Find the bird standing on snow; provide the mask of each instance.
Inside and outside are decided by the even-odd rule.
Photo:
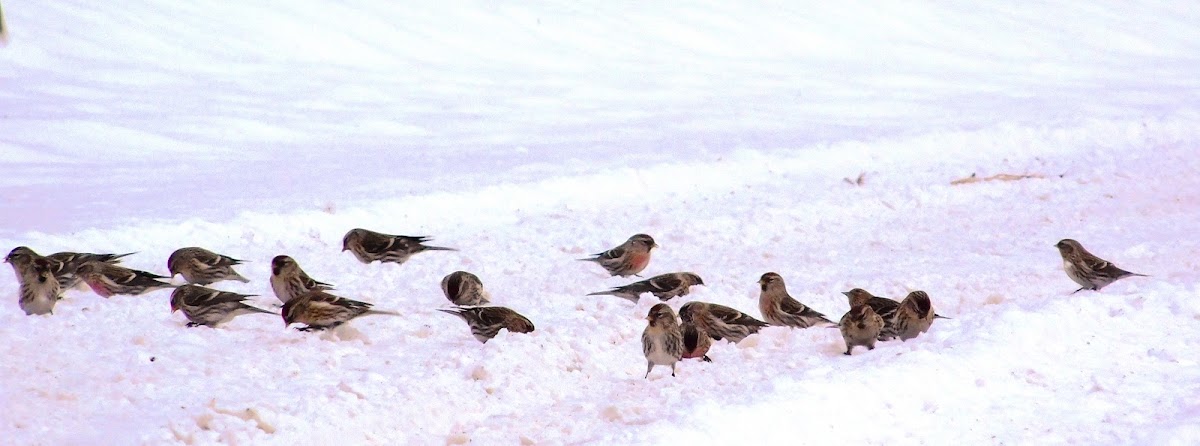
[[[704,329],[698,322],[695,314],[690,312],[686,313],[681,309],[679,316],[682,321],[681,328],[681,332],[683,343],[683,351],[682,358],[686,359],[699,358],[706,362],[713,362],[706,354],[712,345],[713,337],[708,333]]]
[[[286,304],[291,300],[310,291],[317,290],[329,290],[334,289],[332,285],[315,280],[308,276],[293,258],[285,255],[280,255],[273,258],[272,263],[272,274],[270,281],[273,292],[280,301]]]
[[[197,285],[189,284],[178,287],[173,293],[170,302],[172,313],[181,310],[190,322],[186,325],[192,327],[200,325],[214,327],[227,322],[240,315],[254,313],[277,314],[273,312],[248,305],[243,302],[253,295],[247,295],[216,290]]]
[[[101,296],[107,298],[116,295],[137,295],[163,288],[173,288],[174,285],[159,280],[167,277],[143,271],[136,270],[97,261],[81,264],[76,271],[76,275],[96,293]]]
[[[941,316],[935,314],[929,295],[923,291],[912,291],[900,304],[895,313],[894,331],[902,341],[914,338],[920,334],[928,331],[934,319]]]
[[[751,334],[757,333],[761,328],[770,325],[735,309],[722,305],[696,301],[685,304],[681,307],[679,313],[680,318],[686,323],[691,320],[714,340],[727,339],[731,342],[737,343]]]
[[[684,349],[682,333],[674,311],[667,304],[659,303],[650,309],[647,316],[648,324],[642,335],[643,353],[647,360],[646,379],[655,365],[669,365],[672,371],[671,375],[675,376],[675,364],[682,359]]]
[[[18,303],[21,309],[28,315],[52,314],[54,306],[61,297],[61,287],[51,271],[50,259],[38,258],[31,261],[29,266],[18,269],[19,295]]]
[[[819,323],[834,324],[826,316],[801,303],[789,295],[782,277],[778,273],[769,272],[762,275],[758,282],[761,287],[759,302],[759,307],[765,321],[773,325],[800,328],[808,328]]]
[[[457,251],[451,248],[423,245],[431,238],[423,236],[390,235],[360,228],[356,228],[349,231],[343,238],[343,251],[349,250],[361,262],[367,264],[377,261],[384,263],[390,262],[402,264],[415,254],[426,251]]]
[[[1063,239],[1055,245],[1058,249],[1063,260],[1064,269],[1067,275],[1082,287],[1074,291],[1091,290],[1097,291],[1110,284],[1125,277],[1138,276],[1146,277],[1146,275],[1126,271],[1090,253],[1077,241],[1070,239]]]
[[[887,298],[875,296],[869,292],[859,288],[855,288],[842,293],[848,297],[849,306],[853,308],[859,305],[869,305],[875,313],[879,315],[884,321],[884,325],[879,336],[879,341],[888,341],[898,337],[898,329],[896,325],[898,311],[901,305],[900,302]],[[938,314],[934,313],[931,318],[946,318]]]
[[[632,275],[636,275],[647,267],[651,258],[651,250],[658,246],[650,235],[643,234],[636,234],[620,245],[606,251],[595,254],[591,257],[577,260],[596,262],[613,276],[627,277]]]
[[[451,303],[461,306],[473,306],[482,305],[490,303],[488,294],[478,276],[465,271],[456,271],[442,278],[441,287],[445,296]]]
[[[336,327],[360,316],[377,314],[399,316],[400,313],[390,311],[374,310],[372,304],[336,296],[320,290],[313,290],[288,301],[283,305],[282,316],[286,327],[296,323],[301,323],[307,326],[296,329],[300,331],[323,330]]]
[[[235,280],[248,283],[248,279],[234,271],[233,266],[243,263],[242,261],[198,247],[187,247],[176,250],[168,258],[168,270],[172,278],[179,273],[189,284],[205,285],[224,280]]]
[[[849,356],[854,346],[864,346],[871,350],[875,349],[875,344],[880,336],[880,332],[884,325],[884,319],[873,310],[871,306],[864,303],[860,304],[851,308],[840,320],[839,327],[847,348],[844,354]]]
[[[648,292],[663,301],[679,296],[687,295],[691,286],[704,284],[702,280],[698,275],[688,272],[678,272],[659,275],[623,286],[613,288],[607,291],[590,293],[587,295],[610,295],[620,297],[637,303],[640,295]]]
[[[481,342],[484,343],[498,335],[500,329],[506,329],[512,333],[529,333],[535,330],[534,324],[529,319],[506,307],[492,306],[494,307],[484,307],[440,309],[438,311],[457,316],[467,322],[474,337]]]
[[[65,291],[79,285],[83,281],[77,276],[76,271],[80,265],[88,262],[95,261],[114,264],[119,263],[121,258],[128,256],[134,253],[116,254],[103,254],[64,252],[55,253],[48,256],[42,256],[25,246],[19,246],[11,251],[6,258],[6,262],[11,263],[15,269],[23,268],[34,260],[40,258],[47,259],[49,264],[48,268],[59,283],[61,290]],[[18,279],[21,274],[17,270]]]

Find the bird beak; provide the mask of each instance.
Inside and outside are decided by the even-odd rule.
[[[848,291],[845,292],[842,292],[842,294],[846,295],[844,296],[850,297],[851,295],[852,294]]]

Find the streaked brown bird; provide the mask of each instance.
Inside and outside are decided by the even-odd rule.
[[[935,318],[942,318],[934,312],[930,298],[925,291],[911,291],[897,308],[895,316],[894,329],[899,338],[903,341],[914,338],[922,333],[927,332]]]
[[[51,261],[46,258],[36,258],[31,261],[29,266],[19,269],[19,296],[18,303],[20,308],[28,315],[36,315],[51,314],[58,300],[62,298],[60,285],[51,271]]]
[[[218,254],[200,247],[186,247],[175,250],[168,258],[168,270],[172,277],[180,274],[188,283],[198,285],[206,285],[224,280],[235,280],[248,284],[249,280],[235,271],[232,267],[243,263],[243,261],[224,255]]]
[[[681,332],[683,339],[683,349],[682,359],[689,359],[698,358],[705,362],[713,362],[706,354],[712,346],[713,339],[711,335],[703,330],[690,316],[685,316],[681,310],[680,317],[682,321],[681,326]]]
[[[1090,253],[1077,241],[1070,239],[1063,239],[1056,244],[1062,258],[1065,272],[1072,280],[1082,286],[1074,292],[1085,290],[1098,291],[1116,281],[1128,277],[1135,276],[1148,277],[1143,274],[1133,273],[1119,268],[1113,264]]]
[[[360,228],[356,228],[349,231],[343,238],[343,252],[348,250],[361,262],[367,264],[377,261],[384,263],[392,262],[393,263],[402,264],[415,254],[427,251],[458,251],[451,248],[423,244],[431,239],[426,236],[409,236],[385,234]]]
[[[839,328],[847,347],[844,355],[851,355],[852,349],[856,346],[865,346],[869,350],[873,350],[884,325],[884,319],[874,311],[870,305],[861,304],[850,309],[840,320]]]
[[[788,294],[783,278],[778,274],[771,271],[762,275],[758,282],[761,288],[759,307],[765,321],[773,325],[800,328],[808,328],[820,323],[835,324],[823,314],[799,302]]]
[[[456,271],[442,278],[441,287],[445,296],[451,303],[461,306],[474,306],[489,304],[489,295],[485,289],[479,277],[474,274],[464,271]]]
[[[285,255],[278,255],[272,259],[272,273],[270,281],[273,292],[281,302],[286,303],[298,296],[314,290],[331,290],[335,287],[330,284],[314,280],[303,270],[293,258]]]
[[[40,258],[48,259],[49,269],[59,283],[62,292],[82,284],[82,280],[76,275],[76,271],[80,265],[93,261],[115,264],[120,262],[122,258],[134,253],[116,254],[100,254],[90,253],[60,252],[46,256],[42,256],[26,246],[19,246],[11,251],[6,258],[7,262],[13,265],[14,269],[23,268],[34,260]]]
[[[399,312],[375,310],[372,304],[336,296],[321,290],[312,290],[286,302],[283,306],[282,315],[286,327],[298,323],[307,325],[296,329],[300,331],[316,331],[334,328],[356,318],[367,315],[387,315],[400,316]]]
[[[876,296],[865,290],[858,287],[842,293],[848,297],[849,304],[852,309],[862,305],[866,305],[870,306],[874,313],[881,317],[884,322],[877,340],[886,341],[896,338],[895,319],[896,312],[899,307],[899,302],[891,299]]]
[[[198,285],[189,284],[178,287],[172,294],[170,302],[172,313],[182,310],[189,321],[187,327],[204,326],[215,327],[225,323],[240,315],[258,313],[277,315],[277,313],[252,306],[243,302],[254,295],[248,295],[216,290]]]
[[[704,285],[703,281],[698,275],[688,272],[678,272],[660,275],[605,291],[589,293],[588,295],[610,295],[622,298],[637,303],[640,295],[644,293],[650,293],[661,300],[666,301],[674,297],[687,295],[690,291],[690,287],[696,285]]]
[[[674,311],[666,304],[660,303],[655,305],[649,310],[647,318],[648,323],[642,335],[643,352],[647,362],[646,379],[656,364],[670,366],[672,371],[671,376],[675,376],[675,364],[682,359],[684,348],[682,332]]]
[[[594,254],[591,257],[577,260],[594,262],[600,265],[612,276],[626,277],[636,275],[645,269],[650,262],[652,249],[658,246],[650,235],[643,234],[636,234],[620,245],[606,251]]]
[[[751,334],[756,333],[763,327],[770,325],[730,307],[712,303],[693,301],[682,306],[679,311],[679,315],[686,325],[691,320],[714,340],[726,339],[736,344]]]
[[[76,275],[96,293],[101,296],[107,298],[116,295],[138,295],[159,289],[176,287],[173,285],[159,280],[167,277],[144,271],[131,269],[116,265],[95,261],[81,264],[76,271]]]
[[[512,333],[529,333],[535,330],[534,324],[526,317],[509,308],[496,306],[488,307],[457,308],[447,309],[438,309],[438,311],[457,316],[467,323],[473,336],[483,344],[498,335],[500,329],[505,329]]]

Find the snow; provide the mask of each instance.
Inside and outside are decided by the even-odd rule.
[[[217,5],[196,1],[9,2],[3,4],[11,39],[0,56],[0,250],[25,244],[38,251],[138,252],[125,265],[162,274],[173,249],[196,245],[250,261],[239,269],[252,283],[219,283],[217,288],[253,294],[263,308],[275,304],[267,280],[272,256],[290,254],[313,278],[337,284],[337,292],[405,315],[365,317],[327,335],[286,330],[279,318],[250,314],[217,329],[191,328],[168,308],[169,291],[107,299],[72,290],[49,317],[27,317],[16,307],[16,281],[0,274],[0,341],[0,437],[14,444],[431,444],[507,444],[832,441],[839,443],[980,443],[1193,444],[1200,441],[1200,367],[1191,352],[1200,346],[1200,220],[1200,79],[1200,11],[1184,3],[995,4],[967,6],[878,2],[732,4],[581,2],[400,4],[367,0],[343,3],[265,0]],[[707,363],[684,361],[673,379],[660,367],[645,380],[640,338],[653,297],[638,302],[585,294],[628,282],[576,258],[611,247],[642,231],[661,244],[644,275],[692,270],[706,281],[684,299],[721,303],[757,315],[757,276],[778,271],[794,297],[835,319],[848,309],[842,291],[858,286],[890,298],[925,289],[942,315],[927,334],[845,357],[838,330],[770,328],[735,345],[717,341]],[[433,310],[448,305],[438,286],[443,275],[459,269],[479,274],[494,300],[531,318],[538,330],[478,344],[462,321]],[[340,248],[341,236],[352,227],[432,237],[461,251],[421,253],[402,266],[360,263]],[[1069,237],[1124,269],[1151,275],[1076,294],[1053,244]],[[950,185],[957,178],[1034,173],[1038,178]]]

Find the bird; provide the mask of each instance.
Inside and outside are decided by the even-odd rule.
[[[688,295],[691,286],[704,284],[703,280],[696,274],[688,272],[677,272],[660,275],[605,291],[589,293],[588,295],[610,295],[623,298],[637,303],[640,295],[648,292],[663,301],[679,296]]]
[[[505,329],[512,333],[529,333],[535,330],[534,324],[526,317],[509,308],[497,306],[482,307],[438,309],[438,311],[457,316],[467,322],[474,337],[483,344],[498,335],[500,329]]]
[[[823,314],[816,311],[791,297],[787,291],[783,278],[778,274],[771,271],[762,275],[758,282],[761,287],[759,302],[759,308],[765,321],[772,325],[799,328],[808,328],[820,323],[835,324]]]
[[[96,293],[101,296],[107,298],[116,295],[137,295],[163,288],[172,288],[176,286],[159,280],[167,277],[144,271],[131,269],[116,265],[97,261],[92,261],[80,265],[76,271],[76,275]]]
[[[461,306],[476,306],[490,303],[489,296],[478,276],[469,272],[463,271],[456,271],[444,277],[441,282],[441,287],[445,296],[451,303]]]
[[[343,239],[343,252],[349,250],[361,263],[368,264],[377,261],[384,263],[390,262],[402,264],[415,254],[426,251],[457,251],[456,249],[444,247],[423,245],[431,238],[426,236],[410,236],[385,234],[360,228],[356,228],[347,232]]]
[[[215,327],[225,323],[240,315],[256,313],[273,314],[277,313],[248,305],[244,301],[253,296],[217,290],[194,284],[188,284],[178,287],[172,294],[170,302],[172,313],[181,310],[189,321],[187,327],[204,326]]]
[[[333,286],[327,283],[317,281],[308,276],[292,257],[285,255],[278,255],[272,259],[272,274],[270,280],[271,287],[277,298],[285,304],[296,297],[313,290],[333,290]]]
[[[594,254],[590,257],[576,260],[595,262],[605,269],[612,276],[626,277],[636,275],[647,267],[651,258],[651,250],[658,246],[652,237],[646,234],[635,234],[622,244],[606,251]]]
[[[849,304],[851,308],[864,304],[871,306],[873,311],[883,319],[884,325],[880,333],[879,341],[886,341],[894,339],[898,336],[896,324],[896,318],[897,312],[900,306],[900,302],[887,298],[875,296],[869,292],[858,287],[842,293],[848,297]],[[932,317],[936,318],[949,319],[945,317],[934,313]]]
[[[682,359],[700,358],[703,362],[713,362],[706,354],[712,345],[713,337],[702,328],[696,321],[691,313],[686,314],[681,310],[679,314],[682,321],[680,327],[683,343],[683,350]]]
[[[894,331],[903,342],[916,337],[921,333],[927,332],[936,316],[940,317],[934,312],[930,298],[925,291],[912,291],[906,296],[897,309],[894,318]]]
[[[671,367],[671,376],[675,376],[675,364],[682,359],[684,348],[682,333],[674,311],[666,303],[660,303],[653,306],[649,311],[647,317],[648,324],[642,335],[643,352],[647,362],[646,379],[656,365],[666,365]]]
[[[735,309],[722,305],[697,301],[692,301],[682,306],[679,311],[680,318],[686,323],[691,320],[714,340],[726,339],[736,344],[751,334],[756,333],[763,327],[770,325]]]
[[[300,331],[316,331],[334,328],[360,316],[369,315],[387,315],[400,316],[401,314],[393,311],[375,310],[372,304],[333,295],[319,289],[314,289],[286,302],[281,313],[286,326],[298,323],[307,325],[296,329]]]
[[[20,308],[28,315],[35,315],[52,314],[54,307],[61,296],[61,289],[51,270],[51,262],[45,258],[33,259],[30,266],[21,270],[19,281],[19,296],[18,303]]]
[[[849,356],[855,346],[865,346],[869,350],[873,350],[884,325],[884,319],[867,304],[860,304],[851,308],[840,320],[839,327],[847,348],[844,354]]]
[[[134,253],[116,254],[100,254],[90,253],[60,252],[46,256],[42,256],[26,246],[20,246],[13,249],[6,257],[5,261],[13,265],[14,269],[23,268],[37,258],[46,258],[49,262],[49,269],[59,283],[62,290],[70,289],[80,285],[82,281],[76,274],[77,268],[84,263],[92,261],[115,264],[120,262],[122,258]]]
[[[1111,263],[1092,254],[1088,251],[1078,242],[1072,239],[1063,239],[1056,244],[1062,258],[1065,272],[1072,280],[1082,286],[1073,293],[1085,290],[1099,291],[1104,287],[1116,281],[1128,277],[1135,276],[1148,277],[1143,274],[1133,273],[1119,268]]]
[[[172,277],[180,274],[189,284],[205,285],[224,280],[236,280],[247,284],[249,280],[235,271],[232,266],[243,263],[243,261],[198,247],[185,247],[174,251],[168,258],[168,270]]]

